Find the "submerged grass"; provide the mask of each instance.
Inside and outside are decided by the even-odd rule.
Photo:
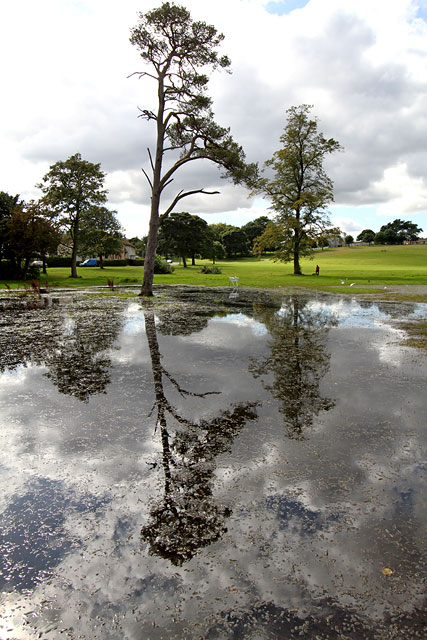
[[[420,349],[427,350],[427,322],[423,321],[416,322],[409,322],[403,323],[399,326],[408,333],[408,337],[404,343],[407,346],[415,347]]]

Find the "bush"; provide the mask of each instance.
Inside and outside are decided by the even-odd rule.
[[[40,267],[36,265],[31,265],[30,267],[29,265],[26,275],[26,280],[39,280],[40,276]]]
[[[130,266],[144,266],[144,259],[140,258],[136,258],[132,259],[128,259],[126,263]]]
[[[157,274],[168,274],[173,272],[174,271],[174,267],[161,258],[162,257],[156,254],[155,256],[154,267],[154,273]]]
[[[217,266],[213,265],[214,266],[207,265],[205,265],[201,268],[200,273],[207,274],[220,274],[222,273],[221,269]]]

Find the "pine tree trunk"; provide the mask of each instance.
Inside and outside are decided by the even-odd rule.
[[[139,296],[149,297],[153,296],[152,288],[154,276],[154,265],[160,219],[159,211],[161,191],[161,177],[165,128],[163,120],[165,100],[164,97],[164,77],[160,76],[158,82],[158,88],[159,104],[157,116],[157,137],[155,162],[153,172],[150,224],[144,263],[144,268],[143,281]]]
[[[157,244],[158,231],[160,222],[159,213],[160,196],[152,197],[152,199],[150,223],[144,262],[144,270],[143,279],[140,296],[150,297],[153,296],[152,285],[153,285],[155,256]]]

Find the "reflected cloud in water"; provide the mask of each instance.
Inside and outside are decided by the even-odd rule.
[[[2,312],[0,342],[0,445],[2,585],[0,634],[30,640],[44,634],[86,640],[143,640],[311,637],[393,638],[421,636],[423,627],[422,538],[425,525],[422,447],[425,441],[425,362],[393,343],[393,322],[408,314],[421,314],[420,306],[360,304],[333,298],[290,295],[279,297],[261,292],[240,290],[238,299],[228,300],[228,291],[187,288],[164,291],[158,303],[80,298],[58,310],[30,310],[17,314]],[[399,367],[390,363],[394,348],[399,353]]]

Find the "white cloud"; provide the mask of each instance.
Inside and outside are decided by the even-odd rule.
[[[349,234],[358,234],[362,231],[364,227],[358,222],[350,218],[338,216],[334,217],[333,215],[332,220],[333,226],[338,226],[344,233]]]
[[[377,215],[392,217],[398,217],[402,215],[416,213],[424,209],[424,206],[427,201],[427,186],[421,177],[414,177],[409,175],[406,163],[401,163],[385,170],[382,180],[376,183],[377,190],[387,192],[387,202],[383,202],[377,209]]]

